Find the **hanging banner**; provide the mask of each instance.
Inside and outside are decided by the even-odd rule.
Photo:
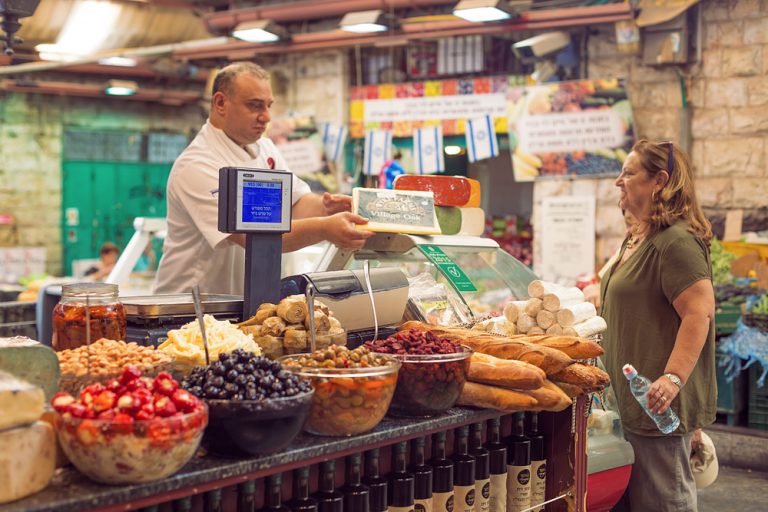
[[[473,162],[498,156],[498,144],[493,123],[490,116],[488,115],[481,117],[467,120],[466,138],[467,152],[469,161]]]
[[[443,136],[441,126],[417,129],[414,133],[414,170],[420,174],[432,174],[446,171],[445,167],[443,147]]]
[[[342,154],[348,131],[345,125],[336,125],[329,123],[323,123],[322,128],[322,136],[324,153],[328,161],[335,162],[339,161]]]
[[[513,168],[516,181],[532,181],[539,176],[573,175],[577,176],[616,175],[620,173],[623,162],[634,142],[633,117],[623,80],[586,80],[513,88],[507,92],[507,104]]]
[[[596,199],[592,196],[563,196],[559,197],[547,197],[542,200],[541,221],[541,253],[540,264],[533,270],[543,280],[552,282],[573,283],[583,274],[592,274],[595,269],[595,209]]]
[[[369,175],[378,175],[385,163],[390,158],[392,141],[391,132],[383,130],[369,130],[366,134],[365,138],[364,161],[364,174]]]

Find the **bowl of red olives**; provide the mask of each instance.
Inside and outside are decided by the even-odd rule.
[[[280,363],[239,349],[229,353],[223,353],[209,366],[198,366],[182,381],[182,387],[205,401],[209,410],[209,424],[202,443],[209,451],[223,455],[262,455],[277,452],[286,448],[301,430],[311,406],[314,391],[310,383],[283,369]]]
[[[473,352],[470,348],[440,337],[431,332],[425,332],[417,330],[399,331],[388,338],[366,342],[364,346],[373,352],[388,355],[398,360],[401,364],[394,396],[388,412],[396,416],[425,417],[439,414],[454,406],[466,382],[471,356]]]

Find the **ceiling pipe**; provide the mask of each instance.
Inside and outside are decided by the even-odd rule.
[[[277,22],[303,21],[308,19],[339,16],[349,12],[379,9],[385,10],[402,8],[425,7],[452,4],[457,0],[329,0],[323,1],[308,0],[282,4],[266,5],[209,13],[204,16],[204,20],[209,30],[213,32],[227,32],[240,23],[254,20],[267,19]]]
[[[54,81],[38,81],[3,79],[0,82],[0,90],[16,92],[102,98],[103,99],[116,99],[119,97],[107,95],[104,91],[104,86],[99,85]],[[157,102],[172,105],[183,105],[202,101],[203,91],[197,92],[162,89],[153,89],[139,88],[134,95],[126,96],[119,96],[120,100],[144,101]]]

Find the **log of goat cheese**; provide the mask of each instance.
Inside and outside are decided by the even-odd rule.
[[[585,321],[563,329],[563,335],[584,337],[588,337],[603,333],[607,329],[607,325],[604,319],[599,316],[595,316]]]
[[[542,299],[546,294],[553,293],[563,289],[563,287],[554,283],[538,280],[533,280],[528,286],[528,293],[530,297]]]
[[[532,318],[536,318],[538,314],[542,308],[542,300],[537,298],[530,298],[526,303],[524,310],[526,314]]]
[[[590,302],[583,302],[578,304],[566,307],[559,310],[556,317],[558,323],[563,327],[569,327],[587,320],[597,315],[595,306]]]
[[[549,329],[556,321],[556,317],[555,313],[543,309],[536,315],[536,321],[539,327],[545,330]]]
[[[535,320],[525,313],[521,312],[518,317],[517,324],[517,328],[518,332],[524,334],[529,332],[536,324]]]
[[[573,287],[571,288],[566,288],[549,293],[546,293],[542,298],[543,308],[549,311],[555,312],[566,307],[585,302],[585,297],[582,291],[579,288]]]
[[[527,302],[528,301],[514,301],[505,305],[503,312],[504,317],[511,323],[516,323],[518,319],[519,314],[524,308]]]

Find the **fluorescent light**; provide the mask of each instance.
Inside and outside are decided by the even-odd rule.
[[[113,56],[111,57],[107,57],[99,60],[98,63],[104,65],[124,67],[133,67],[137,65],[137,61],[133,58],[117,56]]]
[[[107,95],[120,96],[129,96],[135,94],[139,86],[136,82],[127,80],[110,80],[105,88],[105,92]]]
[[[82,58],[83,54],[71,53],[67,52],[63,48],[56,44],[38,44],[35,48],[39,55],[40,59],[49,61],[62,62],[70,62]]]
[[[383,32],[389,29],[382,10],[371,10],[367,11],[349,12],[342,19],[339,26],[341,30],[354,33],[370,33]]]
[[[285,35],[283,29],[270,20],[258,20],[256,21],[239,23],[232,32],[232,36],[241,40],[253,43],[262,43],[277,42]]]
[[[460,154],[462,152],[462,148],[460,146],[454,145],[446,145],[448,146],[444,146],[444,152],[448,155],[452,156]]]
[[[113,34],[114,26],[122,10],[121,6],[115,3],[92,0],[83,0],[74,4],[55,43],[65,52],[82,55],[88,55],[100,49],[109,36]]]
[[[507,9],[503,1],[497,0],[461,0],[456,6],[453,11],[454,15],[471,22],[486,22],[499,21],[511,18],[511,15]]]

